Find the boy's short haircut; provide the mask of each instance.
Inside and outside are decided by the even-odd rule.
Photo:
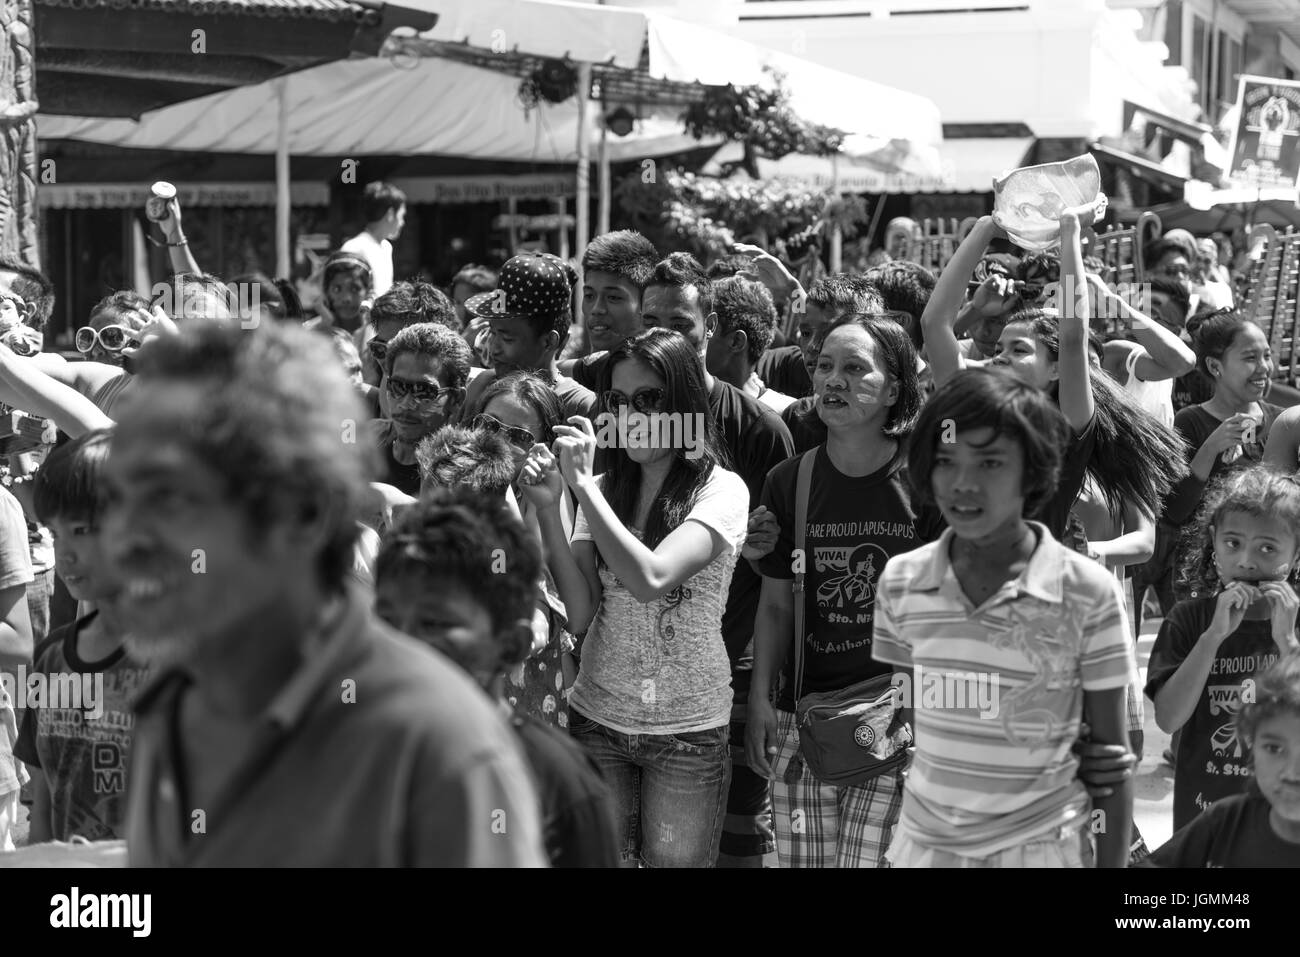
[[[403,328],[418,323],[438,323],[454,330],[459,328],[454,305],[445,293],[432,284],[420,280],[395,282],[388,292],[376,298],[370,310],[370,325],[375,326],[386,321],[399,321]]]
[[[1253,701],[1243,704],[1235,719],[1235,729],[1239,740],[1245,742],[1253,750],[1255,736],[1260,725],[1265,721],[1273,718],[1286,716],[1300,718],[1300,652],[1291,652],[1255,676],[1255,695]]]
[[[378,181],[367,184],[363,191],[363,215],[367,224],[372,223],[384,218],[390,210],[397,210],[406,204],[406,196],[398,187],[385,182]]]
[[[936,284],[936,278],[932,272],[919,264],[908,261],[895,261],[873,268],[864,275],[881,297],[887,310],[907,313],[912,320],[907,327],[914,344],[918,349],[922,347],[921,319]]]
[[[420,502],[401,511],[383,540],[375,564],[376,585],[411,570],[456,581],[488,614],[501,648],[500,664],[504,670],[525,660],[531,647],[531,633],[519,625],[532,619],[543,569],[538,546],[521,522],[502,506],[500,500],[465,489],[436,489],[423,496]],[[502,552],[508,558],[504,563],[497,560]]]
[[[448,288],[453,293],[457,284],[464,284],[469,285],[475,294],[494,291],[498,288],[499,277],[496,271],[485,266],[470,264],[461,268],[454,276]]]
[[[700,263],[689,253],[678,251],[670,254],[655,265],[650,278],[643,288],[666,287],[682,289],[692,286],[697,290],[699,306],[702,314],[706,317],[714,310],[712,284]]]
[[[931,484],[934,455],[944,435],[991,427],[995,437],[1006,436],[1021,446],[1024,462],[1020,488],[1025,499],[1025,517],[1032,517],[1052,498],[1058,484],[1063,455],[1069,431],[1062,413],[1043,391],[1022,383],[1008,374],[982,369],[968,369],[957,374],[925,403],[913,431],[908,452],[909,478],[917,505],[935,505]]]
[[[647,285],[660,257],[653,245],[641,233],[631,230],[619,230],[598,236],[591,240],[583,254],[582,265],[584,273],[603,272],[619,276],[641,290]]]
[[[506,491],[516,474],[513,449],[507,439],[499,433],[460,425],[446,425],[420,442],[415,451],[423,487],[448,489],[467,488],[491,497],[501,505]]]
[[[408,325],[390,340],[384,360],[384,372],[391,377],[397,358],[406,353],[430,356],[438,360],[447,375],[450,388],[464,388],[468,381],[471,360],[470,349],[462,337],[449,328],[441,324],[424,322]]]
[[[54,287],[50,279],[39,270],[16,259],[8,256],[0,256],[0,272],[9,272],[15,274],[11,289],[14,294],[20,297],[27,303],[36,306],[29,324],[34,328],[42,329],[50,317],[54,303]]]
[[[1153,292],[1159,292],[1170,297],[1180,308],[1185,316],[1190,309],[1191,303],[1190,294],[1187,288],[1183,283],[1163,275],[1152,275],[1147,280]]]
[[[840,273],[827,276],[815,282],[807,292],[807,303],[816,306],[829,318],[850,314],[876,314],[886,311],[881,294],[863,278]]]
[[[737,276],[729,276],[713,282],[713,310],[718,316],[718,334],[729,334],[738,330],[745,332],[748,340],[747,357],[751,364],[755,364],[770,345],[774,336],[777,318],[775,306],[769,291],[760,283]]]
[[[94,524],[105,502],[102,481],[103,471],[108,458],[112,432],[108,430],[96,430],[82,435],[55,448],[47,457],[33,483],[33,502],[37,520],[44,524],[60,519]]]

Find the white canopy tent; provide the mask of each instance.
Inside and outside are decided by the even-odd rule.
[[[542,103],[526,112],[518,96],[519,76],[443,57],[414,57],[404,54],[335,62],[248,87],[237,88],[146,113],[140,120],[38,116],[40,135],[140,148],[277,155],[277,233],[281,275],[288,272],[289,154],[338,156],[376,154],[439,155],[541,162],[576,162],[578,174],[578,255],[585,244],[590,145],[599,138],[585,94],[557,104]],[[850,132],[844,151],[880,168],[924,176],[937,173],[941,127],[937,107],[929,100],[752,45],[699,26],[626,9],[540,0],[405,0],[440,15],[435,29],[417,39],[466,45],[480,53],[565,58],[578,63],[580,91],[589,90],[591,64],[636,71],[647,48],[651,80],[722,85],[772,82],[765,65],[784,72],[794,107],[802,118]],[[613,143],[601,166],[617,156],[646,158],[704,145],[685,135],[673,114],[641,119],[633,136]]]

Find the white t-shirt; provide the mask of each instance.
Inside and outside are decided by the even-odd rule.
[[[570,698],[570,705],[602,725],[630,734],[675,734],[716,728],[729,723],[732,704],[731,668],[720,628],[733,570],[747,534],[748,493],[743,480],[733,472],[715,466],[687,517],[717,533],[729,545],[718,557],[669,594],[648,603],[640,603],[605,565],[601,569],[602,601],[583,644],[580,671]],[[585,513],[578,509],[572,541],[593,541]]]
[[[1143,353],[1135,349],[1130,351],[1125,363],[1127,375],[1123,384],[1124,390],[1134,397],[1138,405],[1147,411],[1168,428],[1173,428],[1174,412],[1172,401],[1173,379],[1150,381],[1141,380],[1136,374],[1135,365]]]
[[[373,294],[376,298],[388,292],[393,283],[392,243],[388,240],[376,241],[367,231],[363,231],[345,242],[341,247],[342,251],[357,254],[366,259],[371,266],[374,285]]]

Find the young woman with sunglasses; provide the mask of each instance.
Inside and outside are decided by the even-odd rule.
[[[731,576],[745,535],[748,495],[742,478],[720,466],[720,449],[698,356],[683,336],[653,328],[621,344],[610,355],[601,382],[605,415],[615,415],[618,448],[610,450],[608,470],[598,477],[592,473],[598,439],[590,421],[577,416],[557,428],[553,450],[540,443],[532,448],[521,477],[523,494],[537,507],[550,566],[575,633],[586,632],[577,682],[570,700],[570,731],[596,761],[616,795],[625,866],[709,867],[717,860],[729,778],[728,731],[732,698],[730,667],[720,628]],[[687,420],[703,425],[689,447],[674,447],[649,434],[655,427]],[[571,487],[580,507],[571,546],[565,537],[559,506],[562,479]]]
[[[471,419],[473,427],[503,435],[514,453],[516,466],[514,490],[524,525],[539,544],[545,559],[547,547],[537,510],[531,499],[519,493],[519,479],[530,451],[538,444],[547,445],[554,439],[554,428],[562,423],[560,401],[551,385],[538,373],[516,372],[493,381],[484,392]],[[537,606],[548,625],[548,644],[506,675],[506,697],[517,711],[566,729],[569,725],[568,695],[576,677],[576,661],[571,657],[574,641],[567,627],[566,610],[549,569],[545,568],[543,584]],[[563,487],[560,514],[567,538],[571,534],[574,511],[573,499]]]

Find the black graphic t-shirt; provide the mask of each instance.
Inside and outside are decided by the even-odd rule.
[[[1219,646],[1207,683],[1188,722],[1183,726],[1176,761],[1174,796],[1174,829],[1181,829],[1217,800],[1243,792],[1252,777],[1248,748],[1235,731],[1235,718],[1242,704],[1255,701],[1255,675],[1275,663],[1280,656],[1268,620],[1247,620]],[[1218,596],[1178,602],[1163,623],[1152,650],[1145,693],[1152,700],[1195,647],[1212,622]]]
[[[1300,844],[1289,842],[1275,832],[1270,822],[1271,807],[1266,798],[1253,790],[1223,799],[1177,832],[1144,862],[1146,866],[1168,868],[1300,867]]]
[[[890,464],[867,476],[850,478],[834,467],[824,445],[817,449],[809,496],[804,560],[805,618],[804,693],[834,691],[889,671],[891,667],[875,662],[870,651],[877,581],[889,558],[938,538],[943,524],[937,512],[926,509],[919,517],[911,504],[902,451]],[[781,530],[775,549],[759,563],[765,577],[793,580],[795,492],[800,457],[793,457],[771,471],[761,501],[776,517]],[[776,705],[785,712],[793,710],[793,647],[785,665]]]
[[[26,710],[14,753],[23,761],[42,770],[50,790],[52,837],[59,842],[78,835],[92,841],[122,838],[126,778],[134,724],[133,703],[151,676],[150,668],[129,658],[122,647],[101,661],[85,662],[77,653],[78,635],[98,614],[94,612],[53,632],[37,650],[31,675],[44,674],[49,698]],[[70,691],[73,680],[79,688],[76,696]]]

